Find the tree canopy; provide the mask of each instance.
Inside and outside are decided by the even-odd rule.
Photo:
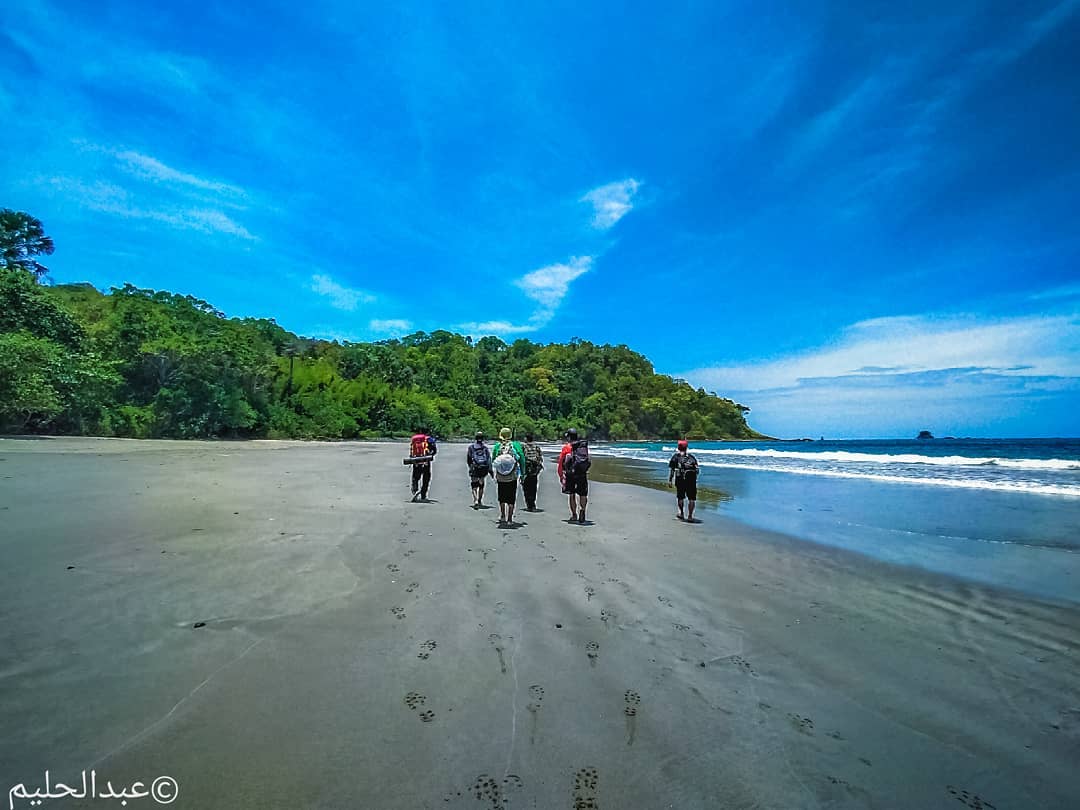
[[[625,346],[597,345],[583,339],[544,345],[521,339],[509,344],[493,336],[477,340],[443,330],[369,344],[306,339],[289,332],[271,319],[229,318],[201,299],[126,285],[104,294],[87,284],[43,286],[33,271],[16,263],[0,268],[0,430],[138,437],[368,438],[407,434],[422,426],[444,437],[468,436],[478,429],[493,433],[503,425],[553,439],[571,426],[595,438],[762,438],[745,424],[746,407],[655,371],[648,359]]]

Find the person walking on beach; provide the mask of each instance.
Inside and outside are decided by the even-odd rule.
[[[565,434],[566,443],[562,448],[557,465],[557,470],[562,486],[563,493],[568,495],[570,514],[569,522],[585,523],[585,512],[588,500],[588,481],[587,474],[590,464],[587,440],[579,439],[576,429],[570,427]]]
[[[492,464],[497,484],[501,526],[512,525],[515,506],[518,481],[524,477],[525,461],[521,444],[513,440],[510,428],[503,427],[500,431],[499,440],[494,447]]]
[[[431,463],[430,459],[426,461],[414,463],[412,467],[411,489],[413,502],[420,500],[427,501],[431,477]],[[437,452],[436,440],[433,436],[429,435],[426,429],[422,429],[411,437],[410,448],[410,457],[414,458],[423,457],[434,457]]]
[[[527,512],[536,512],[536,503],[538,484],[538,477],[543,468],[543,453],[541,447],[534,440],[533,432],[527,432],[522,448],[525,462],[524,467],[524,476],[522,480],[522,486]]]
[[[472,509],[483,509],[482,501],[486,480],[489,476],[493,476],[492,465],[492,457],[489,449],[484,443],[484,434],[478,431],[475,435],[475,440],[469,447],[467,451],[467,459],[473,500]]]
[[[677,451],[669,461],[669,487],[674,482],[678,506],[678,517],[681,521],[685,519],[693,523],[697,494],[697,482],[699,467],[696,457],[688,452],[688,441],[680,440],[677,445]],[[684,516],[684,500],[688,501],[688,513]]]

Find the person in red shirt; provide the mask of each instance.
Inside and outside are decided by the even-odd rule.
[[[429,487],[431,479],[431,461],[426,461],[413,464],[411,483],[412,499],[415,503],[418,500],[427,501]],[[437,452],[436,439],[428,433],[426,429],[421,429],[418,433],[412,436],[410,444],[410,457],[433,457]]]
[[[562,486],[563,493],[568,495],[570,515],[569,522],[585,523],[585,512],[588,500],[588,481],[587,477],[588,461],[587,445],[585,440],[579,440],[577,430],[571,427],[565,434],[566,443],[563,447],[558,459],[557,470]],[[578,459],[583,453],[584,461]],[[584,451],[579,450],[584,445]]]

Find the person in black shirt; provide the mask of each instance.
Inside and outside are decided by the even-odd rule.
[[[698,463],[696,457],[688,453],[688,441],[680,440],[677,446],[677,451],[671,458],[669,462],[669,487],[674,481],[678,506],[678,518],[682,520],[686,519],[693,523],[697,494]],[[684,500],[688,500],[688,512],[684,516]]]

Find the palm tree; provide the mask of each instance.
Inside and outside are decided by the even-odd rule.
[[[36,261],[33,257],[40,255],[51,255],[54,251],[53,239],[45,234],[40,220],[26,213],[3,208],[0,212],[0,261],[6,269],[24,269],[39,278],[48,272],[48,268]]]

